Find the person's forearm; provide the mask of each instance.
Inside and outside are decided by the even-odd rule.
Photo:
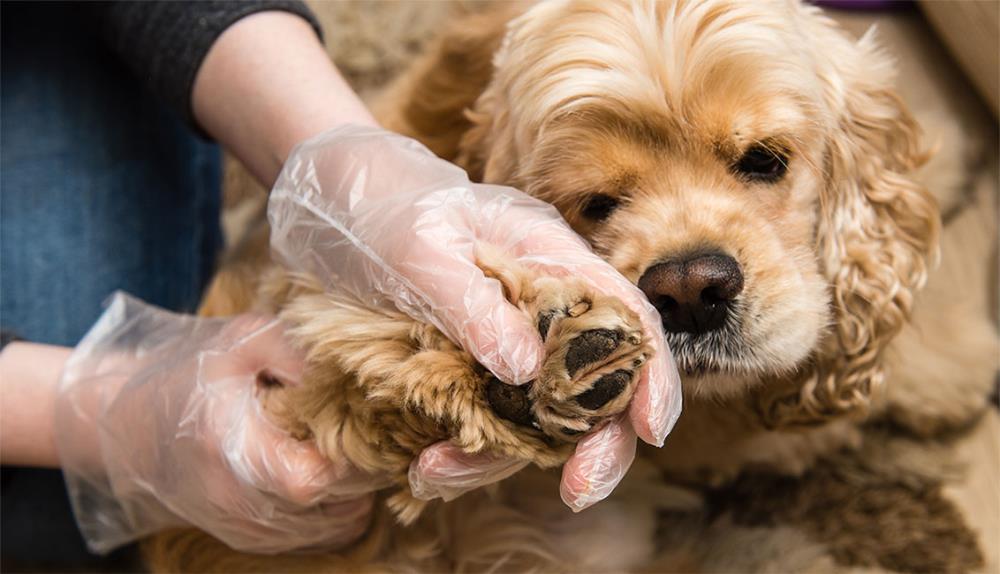
[[[273,183],[292,147],[304,139],[345,123],[376,125],[374,118],[333,66],[315,33],[307,22],[298,16],[281,12],[263,12],[242,19],[225,31],[209,51],[196,77],[192,95],[192,105],[196,119],[206,132],[237,156],[266,187]]]
[[[64,365],[72,352],[70,348],[19,342],[14,342],[7,346],[0,355],[0,462],[7,465],[59,467],[59,460],[54,438],[54,408],[57,388]]]

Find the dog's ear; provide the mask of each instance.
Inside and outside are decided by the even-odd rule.
[[[936,201],[911,175],[930,155],[921,151],[917,124],[893,89],[894,63],[877,47],[872,31],[853,44],[828,22],[815,17],[819,30],[813,42],[827,53],[818,55],[826,103],[831,115],[825,164],[826,182],[820,196],[817,235],[817,252],[831,289],[834,323],[826,348],[816,358],[816,372],[793,393],[772,401],[764,408],[765,420],[772,426],[821,422],[835,416],[866,413],[872,391],[883,382],[882,352],[908,318],[916,291],[923,287],[931,260],[936,256],[940,222]]]
[[[469,170],[474,180],[480,179],[478,174],[460,157],[459,142],[473,126],[468,116],[469,111],[491,81],[493,72],[493,56],[501,44],[508,22],[521,8],[520,4],[500,3],[490,8],[459,16],[437,37],[411,69],[382,95],[375,104],[376,114],[385,127],[420,140],[440,157],[455,162]]]
[[[494,75],[497,65],[502,65],[509,55],[512,32],[510,28],[516,24],[515,17],[525,10],[522,5],[514,9],[508,9],[505,15],[503,29],[493,38],[496,42],[491,62],[491,76],[474,103],[464,115],[470,126],[463,134],[458,144],[458,152],[455,162],[467,170],[474,181],[510,184],[519,154],[507,143],[511,141],[510,109],[506,97],[506,87]]]

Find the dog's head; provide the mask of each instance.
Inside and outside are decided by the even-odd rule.
[[[865,406],[870,389],[881,381],[880,352],[905,321],[916,289],[923,283],[939,225],[934,200],[907,176],[921,161],[913,120],[892,91],[893,67],[869,35],[853,43],[816,9],[786,2],[594,0],[540,3],[512,22],[494,61],[493,78],[470,113],[473,126],[462,139],[460,160],[484,181],[511,184],[554,204],[599,253],[644,291],[658,310],[689,394],[725,397],[753,389],[771,425],[822,418]]]

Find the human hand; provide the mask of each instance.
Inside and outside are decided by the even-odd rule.
[[[582,440],[563,470],[562,497],[571,508],[578,511],[607,496],[624,475],[634,456],[637,435],[650,444],[661,445],[680,412],[680,381],[662,333],[659,316],[639,290],[590,250],[551,206],[508,187],[472,183],[463,170],[437,157],[415,140],[374,128],[343,126],[300,144],[290,156],[272,192],[269,207],[272,253],[289,268],[310,272],[330,286],[348,291],[368,305],[393,305],[418,320],[434,324],[501,379],[518,385],[534,378],[544,354],[540,337],[528,317],[504,299],[499,282],[486,278],[474,261],[477,244],[490,244],[523,263],[555,275],[582,277],[604,294],[615,295],[641,317],[655,354],[645,367],[627,417],[609,423]],[[453,497],[462,491],[508,476],[520,468],[516,462],[461,454],[452,445],[438,444],[425,451],[411,469],[411,485],[419,497]]]
[[[298,442],[267,419],[259,400],[258,373],[265,370],[287,385],[299,383],[303,357],[285,342],[283,325],[270,317],[245,315],[229,319],[209,319],[172,314],[117,293],[106,312],[78,346],[66,365],[56,400],[56,444],[80,528],[93,551],[102,552],[169,526],[195,525],[238,550],[260,553],[333,548],[355,541],[367,528],[373,501],[370,492],[380,486],[379,480],[365,475],[347,463],[324,459],[310,442]]]

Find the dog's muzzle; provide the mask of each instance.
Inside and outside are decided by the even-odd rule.
[[[720,253],[708,253],[656,264],[647,269],[639,280],[638,286],[661,314],[664,330],[669,333],[688,333],[696,335],[716,330],[723,326],[733,301],[743,290],[744,278],[738,262],[730,256]]]

